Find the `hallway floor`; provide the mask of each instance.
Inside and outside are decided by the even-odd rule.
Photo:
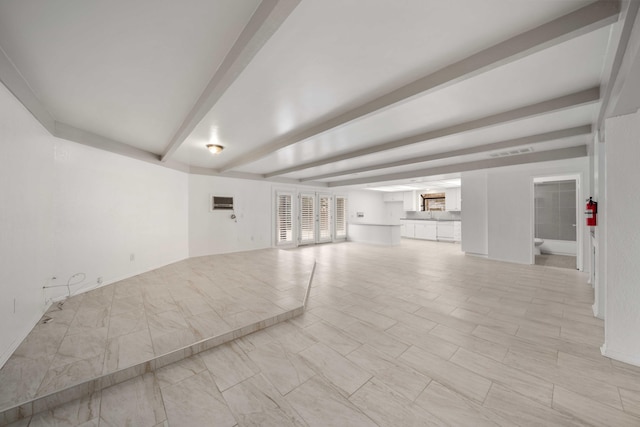
[[[570,256],[550,254],[535,255],[535,264],[543,266],[569,269],[576,270],[577,267],[576,256]]]
[[[462,254],[459,245],[405,239],[399,247],[384,247],[347,243],[301,248],[291,252],[318,259],[308,310],[305,314],[49,411],[18,422],[13,426],[247,426],[251,425],[270,426],[400,426],[405,425],[462,426],[567,425],[640,426],[640,369],[600,356],[599,346],[603,343],[603,322],[592,316],[593,291],[581,272],[541,266],[528,266],[491,261]]]

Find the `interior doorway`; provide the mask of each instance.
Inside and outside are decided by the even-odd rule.
[[[582,225],[580,221],[580,177],[575,175],[555,176],[534,178],[533,229],[533,256],[532,263],[539,265],[582,270]]]

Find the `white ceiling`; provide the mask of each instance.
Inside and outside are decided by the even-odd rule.
[[[600,124],[601,94],[615,68],[614,60],[628,3],[575,0],[409,0],[395,3],[387,0],[185,0],[94,1],[68,0],[0,0],[0,79],[54,135],[196,173],[207,173],[333,186],[378,183],[393,178],[422,179],[430,174],[454,178],[471,163],[493,158],[490,153],[526,148],[543,155],[523,156],[522,162],[585,155],[584,147]],[[206,143],[222,144],[225,150],[215,157],[206,150]],[[517,155],[504,161],[514,165]]]

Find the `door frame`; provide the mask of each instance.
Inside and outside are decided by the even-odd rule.
[[[585,224],[583,224],[583,219],[581,207],[581,202],[586,196],[582,194],[583,188],[582,183],[583,173],[573,173],[571,174],[560,174],[533,176],[531,180],[531,227],[530,231],[531,235],[531,245],[530,260],[531,266],[535,264],[534,240],[535,238],[535,184],[540,183],[554,181],[575,181],[576,185],[576,269],[579,271],[584,271],[584,252],[583,248],[584,238]]]
[[[272,219],[273,228],[271,233],[272,237],[273,247],[293,247],[297,246],[298,237],[297,220],[298,210],[297,201],[297,194],[294,190],[284,189],[275,189],[272,196],[273,206],[273,221]],[[281,195],[284,196],[289,196],[291,199],[291,208],[290,212],[291,218],[291,240],[287,242],[279,243],[277,235],[279,217],[278,214],[278,200]]]

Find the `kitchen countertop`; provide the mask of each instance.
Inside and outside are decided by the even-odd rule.
[[[430,221],[445,222],[462,221],[459,219],[437,219],[417,218],[400,218],[401,222],[402,220],[413,221]]]
[[[354,222],[349,222],[349,225],[355,225],[374,226],[400,226],[400,224],[392,224],[388,223],[386,224],[378,223],[374,223]]]

